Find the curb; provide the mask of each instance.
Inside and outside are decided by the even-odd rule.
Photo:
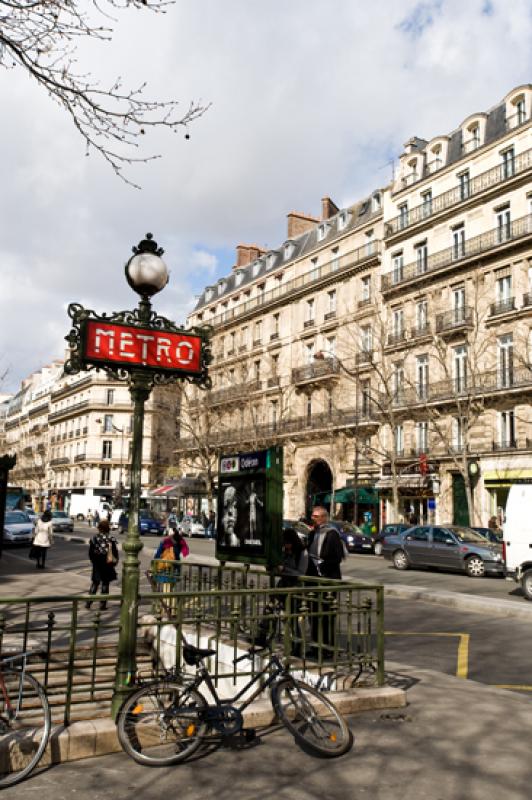
[[[69,727],[57,726],[53,728],[47,749],[40,764],[41,767],[115,753],[123,751],[116,735],[116,726],[112,719],[96,719],[89,721],[74,722]],[[327,693],[342,714],[347,715],[375,709],[401,708],[407,705],[405,689],[392,687],[384,687],[379,689],[371,688],[361,688],[348,691]],[[276,718],[269,700],[261,700],[252,704],[243,714],[246,727],[266,727],[276,723]]]

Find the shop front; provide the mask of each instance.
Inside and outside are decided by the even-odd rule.
[[[525,483],[528,484],[532,483],[532,469],[520,468],[511,468],[488,469],[484,468],[482,471],[482,476],[484,484],[484,488],[487,494],[487,501],[488,505],[487,512],[488,517],[496,516],[499,527],[503,524],[506,505],[509,491],[512,485]]]
[[[381,500],[380,508],[381,516],[381,527],[388,523],[406,523],[414,525],[421,524],[434,524],[437,520],[437,509],[439,489],[439,479],[433,474],[429,476],[422,476],[418,474],[401,474],[394,478],[390,475],[382,476],[376,484]],[[399,500],[397,513],[394,509],[393,496],[394,484],[397,486]]]
[[[330,509],[331,516],[354,522],[359,525],[367,524],[376,531],[379,526],[379,497],[375,487],[368,485],[360,485],[356,488],[349,484],[335,491],[324,494],[321,501],[325,507]],[[330,508],[332,503],[335,508]]]
[[[161,514],[175,513],[179,516],[186,516],[199,517],[203,512],[208,513],[208,498],[206,481],[201,478],[189,478],[185,477],[176,481],[168,483],[149,492],[148,499],[149,506],[152,510]]]

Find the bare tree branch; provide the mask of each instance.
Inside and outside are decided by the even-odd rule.
[[[0,67],[7,69],[21,67],[68,113],[74,126],[86,143],[86,155],[93,149],[103,157],[119,177],[131,186],[141,188],[124,175],[124,168],[135,163],[146,163],[161,156],[157,154],[135,155],[141,139],[150,128],[165,128],[176,132],[181,128],[187,131],[187,126],[205,113],[209,106],[201,101],[191,102],[185,112],[180,114],[178,101],[151,100],[145,97],[146,82],[133,89],[124,88],[120,75],[106,88],[92,78],[91,73],[81,73],[77,67],[77,43],[82,39],[110,41],[113,34],[112,24],[117,21],[105,10],[118,12],[130,9],[162,13],[169,3],[164,0],[92,0],[87,5],[112,25],[97,25],[88,13],[80,8],[79,0],[37,0],[27,3],[10,0],[0,0]]]

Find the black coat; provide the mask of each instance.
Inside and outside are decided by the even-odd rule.
[[[312,544],[315,534],[314,530],[310,535],[308,547],[309,551],[309,558],[307,574],[310,576],[320,576],[332,579],[342,579],[340,566],[345,554],[342,540],[337,530],[331,526],[325,524],[326,532],[320,555],[321,561],[318,572],[316,565],[311,555],[312,548]]]
[[[107,584],[116,579],[117,575],[114,565],[107,562],[108,547],[110,546],[117,564],[119,558],[116,538],[99,533],[90,539],[89,550],[89,555],[92,565],[92,581],[95,583],[102,583]]]

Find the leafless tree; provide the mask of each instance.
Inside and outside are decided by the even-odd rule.
[[[165,101],[150,99],[145,96],[146,82],[134,88],[126,88],[120,76],[104,86],[89,72],[83,72],[78,65],[80,43],[84,40],[110,41],[113,34],[114,15],[129,9],[162,13],[170,3],[165,0],[89,0],[84,4],[77,0],[0,0],[0,67],[7,69],[19,67],[26,71],[69,115],[73,124],[86,143],[86,155],[94,150],[103,157],[119,177],[132,186],[139,187],[124,175],[124,168],[136,162],[149,162],[159,155],[136,155],[142,137],[152,128],[184,129],[206,111],[208,105],[192,101],[186,110],[180,112],[178,100]]]

